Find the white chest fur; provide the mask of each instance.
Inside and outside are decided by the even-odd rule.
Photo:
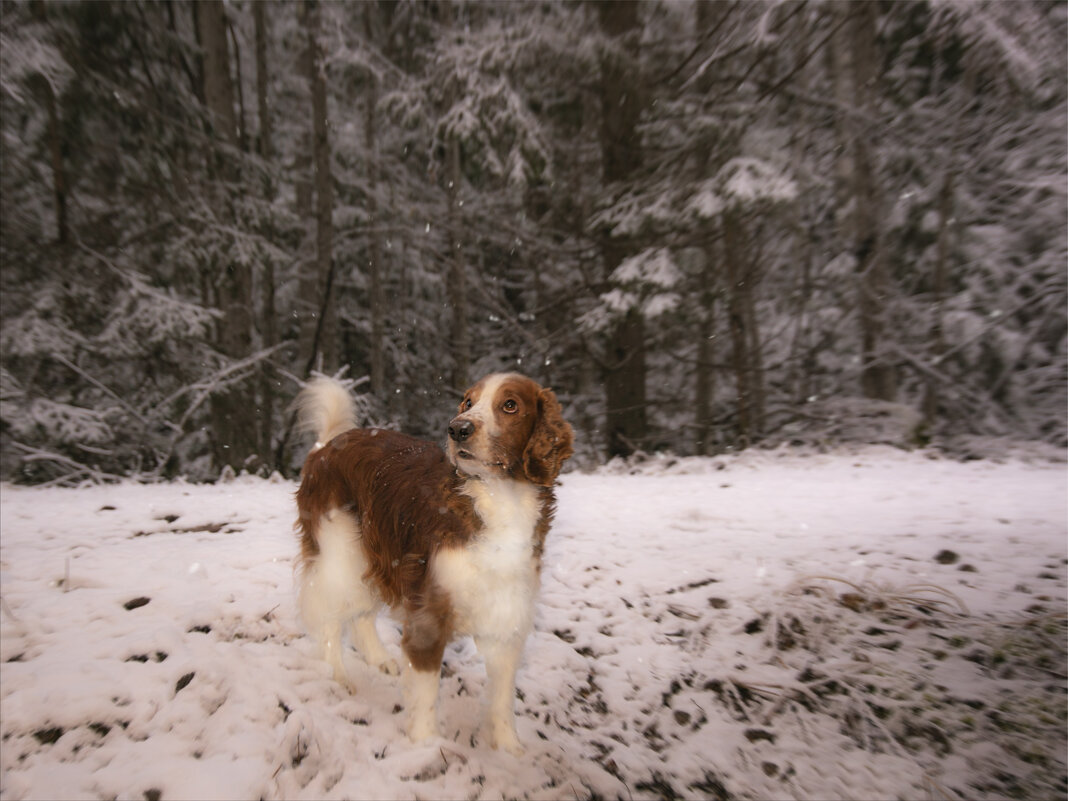
[[[503,479],[469,480],[464,491],[473,499],[476,512],[484,525],[477,536],[463,548],[442,549],[436,556],[434,570],[435,579],[450,595],[458,631],[476,637],[508,640],[526,637],[532,626],[534,596],[537,589],[537,574],[534,567],[533,548],[534,530],[540,514],[540,503],[537,489],[528,483]]]

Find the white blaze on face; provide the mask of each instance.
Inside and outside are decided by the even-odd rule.
[[[504,383],[512,374],[503,373],[490,375],[482,380],[470,398],[473,402],[470,408],[462,411],[455,420],[468,421],[474,425],[474,431],[468,439],[459,443],[451,439],[448,444],[450,459],[464,474],[486,478],[499,474],[500,465],[494,462],[500,457],[495,456],[494,445],[502,433],[497,410],[501,401],[500,393]]]
[[[508,374],[492,374],[485,379],[480,396],[475,404],[460,416],[474,422],[476,426],[475,437],[480,445],[484,445],[484,437],[493,438],[498,436],[500,432],[495,411],[498,393],[503,382],[508,378]]]

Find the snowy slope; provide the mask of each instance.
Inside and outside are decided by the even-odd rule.
[[[519,759],[485,748],[478,731],[484,674],[472,643],[458,640],[447,649],[442,690],[443,739],[417,747],[405,740],[400,682],[366,667],[351,650],[346,662],[361,691],[351,697],[332,681],[294,615],[292,483],[243,478],[217,485],[126,485],[74,489],[1,488],[0,798],[26,798],[920,798],[1064,796],[1065,790],[1065,633],[1068,506],[1065,464],[1023,461],[958,463],[927,454],[875,448],[833,454],[752,451],[730,458],[653,461],[633,470],[617,464],[592,475],[568,474],[561,483],[558,520],[548,543],[537,621],[518,679],[518,729],[528,751]],[[388,648],[398,650],[398,624],[384,615],[378,623]]]

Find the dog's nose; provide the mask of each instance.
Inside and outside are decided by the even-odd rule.
[[[469,420],[462,420],[456,419],[449,424],[448,431],[450,438],[456,442],[461,443],[465,441],[474,433],[475,427],[474,423]]]

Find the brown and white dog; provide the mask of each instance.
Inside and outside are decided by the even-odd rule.
[[[383,603],[400,611],[403,621],[402,647],[407,661],[405,683],[409,735],[415,742],[437,734],[437,698],[443,650],[453,634],[470,634],[484,657],[489,681],[488,737],[492,746],[519,752],[513,713],[516,671],[523,646],[532,624],[543,544],[555,510],[554,485],[563,462],[572,455],[573,434],[552,391],[519,374],[492,374],[468,389],[449,428],[447,448],[386,429],[356,429],[354,402],[341,384],[331,379],[316,379],[301,392],[298,403],[305,426],[315,431],[318,441],[306,460],[297,499],[301,545],[299,580],[300,609],[306,626],[317,637],[338,681],[352,690],[342,662],[342,628],[351,622],[351,640],[367,662],[392,675],[400,672],[378,637],[375,620]]]

